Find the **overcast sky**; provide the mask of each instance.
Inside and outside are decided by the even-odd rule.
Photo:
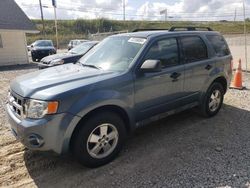
[[[137,0],[125,0],[126,19],[135,20],[164,20],[166,16],[159,13],[166,8],[168,10],[167,19],[170,20],[201,20],[199,21],[208,20],[212,21],[217,20],[234,20],[236,10],[236,20],[243,20],[243,15],[242,0],[170,0],[153,0],[149,1]],[[123,0],[57,0],[57,9],[58,19],[81,19],[105,18],[114,19],[123,19]],[[18,4],[30,18],[40,19],[39,0],[15,0]],[[42,4],[47,8],[43,8],[45,19],[53,19],[54,15],[51,0],[42,0]],[[245,0],[246,4],[246,17],[250,17],[250,0]]]

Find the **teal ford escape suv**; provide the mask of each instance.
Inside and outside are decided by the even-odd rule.
[[[105,39],[96,46],[75,64],[67,64],[27,74],[16,78],[10,85],[10,90],[6,107],[13,134],[29,149],[45,151],[50,150],[60,154],[69,151],[83,164],[90,167],[96,167],[107,163],[114,159],[122,147],[124,140],[128,134],[134,131],[137,127],[170,114],[194,107],[199,108],[201,113],[208,117],[216,115],[220,109],[223,102],[223,97],[230,82],[232,72],[231,65],[232,57],[224,39],[220,34],[209,29],[201,31],[193,27],[186,28],[173,28],[166,30],[139,31],[112,36]]]

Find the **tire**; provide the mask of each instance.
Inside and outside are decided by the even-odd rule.
[[[223,87],[220,83],[216,82],[215,82],[211,84],[211,85],[208,89],[204,97],[200,106],[200,110],[201,114],[202,115],[206,117],[212,117],[216,115],[220,110],[223,103],[224,97],[225,92],[224,91]],[[216,98],[215,101],[214,100],[213,98]],[[213,101],[215,102],[211,102]],[[217,96],[219,97],[216,97]]]
[[[35,62],[36,62],[36,58],[32,55],[32,61]]]
[[[78,161],[82,164],[87,167],[93,168],[101,166],[106,164],[112,161],[119,153],[122,148],[126,135],[126,131],[124,121],[120,117],[120,116],[115,113],[111,112],[104,112],[95,114],[89,118],[83,123],[78,131],[74,134],[72,146],[72,150],[73,154]],[[101,130],[103,130],[103,133],[106,132],[106,137],[102,137]],[[114,139],[110,138],[114,136]],[[100,147],[101,143],[103,145]],[[103,149],[106,148],[106,151]]]

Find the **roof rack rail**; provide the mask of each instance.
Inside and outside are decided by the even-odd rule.
[[[172,27],[168,30],[171,32],[176,31],[196,31],[200,30],[201,32],[202,29],[206,29],[208,31],[214,31],[209,27],[193,27],[187,26],[189,27]]]
[[[153,28],[155,29],[135,29],[131,32],[147,31],[156,31],[165,30],[169,30],[167,29],[157,29]]]

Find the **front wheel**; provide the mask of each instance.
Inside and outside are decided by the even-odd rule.
[[[87,121],[83,123],[77,133],[74,135],[72,148],[74,156],[78,159],[79,162],[88,167],[97,167],[108,163],[114,159],[117,156],[121,149],[125,138],[126,132],[124,123],[122,119],[116,113],[110,112],[104,112],[102,113],[94,114],[94,116],[90,117]]]
[[[36,62],[36,60],[35,56],[32,55],[31,58],[32,56],[32,61],[35,62]]]
[[[224,91],[223,86],[219,83],[216,82],[212,84],[207,91],[204,97],[201,105],[200,108],[202,115],[207,116],[205,117],[210,117],[214,116],[218,113],[221,108],[224,98]]]

